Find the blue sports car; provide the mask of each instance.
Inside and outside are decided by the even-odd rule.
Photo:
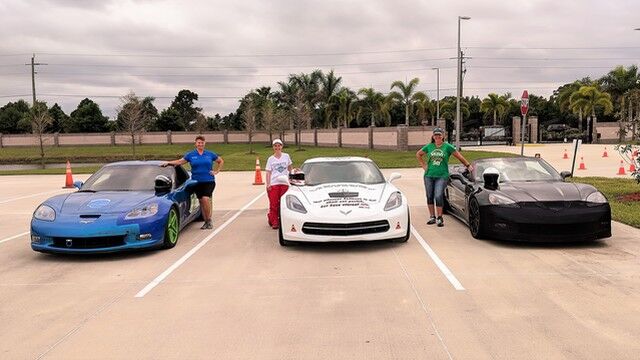
[[[198,182],[191,179],[189,172],[180,166],[170,167],[160,167],[161,161],[127,161],[108,164],[92,175],[84,184],[79,181],[73,184],[80,190],[73,193],[54,196],[44,202],[35,210],[31,223],[31,245],[33,250],[41,252],[60,253],[90,253],[111,252],[147,248],[173,248],[178,240],[179,231],[192,221],[202,216],[197,198],[189,189]]]

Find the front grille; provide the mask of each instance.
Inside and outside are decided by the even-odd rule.
[[[586,223],[553,224],[518,224],[518,228],[521,233],[528,234],[566,235],[573,235],[586,234],[596,232],[601,229],[598,222],[590,222]]]
[[[303,224],[302,231],[304,234],[315,235],[340,236],[360,235],[385,232],[389,230],[390,226],[387,220],[355,223],[324,223],[306,222]]]
[[[60,248],[79,249],[88,249],[105,248],[121,246],[125,244],[125,238],[124,234],[119,236],[90,237],[85,238],[71,237],[54,237],[52,246]],[[72,240],[69,247],[67,240]]]

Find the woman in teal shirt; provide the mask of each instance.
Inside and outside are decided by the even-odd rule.
[[[442,128],[436,127],[433,131],[432,139],[430,143],[421,148],[416,154],[416,156],[421,166],[425,170],[424,177],[424,183],[426,192],[428,208],[430,215],[427,225],[437,224],[438,228],[444,226],[442,215],[442,211],[444,202],[444,192],[449,178],[448,162],[451,155],[454,156],[472,172],[472,165],[456,150],[454,146],[444,141]],[[426,153],[427,157],[427,164],[423,158]],[[436,212],[434,212],[434,199],[435,201]]]

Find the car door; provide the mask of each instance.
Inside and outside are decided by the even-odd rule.
[[[458,172],[456,168],[450,175],[449,179],[449,183],[447,187],[449,201],[449,205],[465,219],[467,216],[467,199],[473,188],[471,182],[466,175],[469,173],[464,173]]]
[[[180,166],[175,166],[174,187],[174,200],[177,202],[180,209],[180,223],[184,224],[199,211],[199,203],[197,197],[191,190],[191,186],[193,182],[190,178],[189,173]]]

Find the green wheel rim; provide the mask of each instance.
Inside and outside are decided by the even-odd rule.
[[[167,228],[167,235],[170,243],[174,244],[177,242],[179,229],[178,228],[178,220],[177,215],[174,209],[170,210]]]

